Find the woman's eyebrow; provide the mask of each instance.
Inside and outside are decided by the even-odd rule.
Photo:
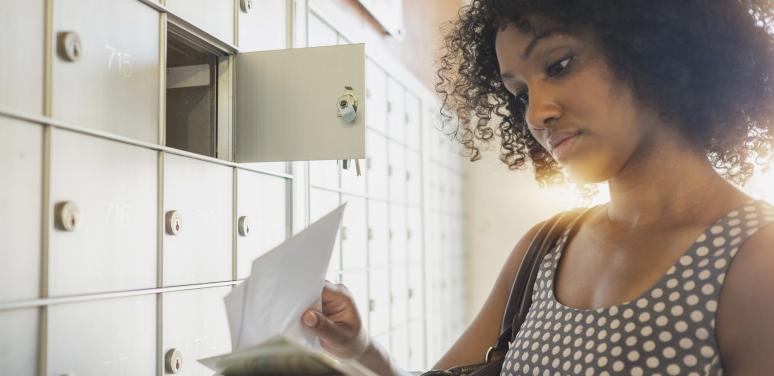
[[[566,33],[568,30],[561,28],[556,28],[548,29],[540,32],[536,34],[526,47],[522,57],[525,62],[536,47],[539,41],[550,36],[561,33]]]

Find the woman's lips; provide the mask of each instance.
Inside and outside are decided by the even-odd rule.
[[[570,152],[573,148],[575,144],[580,133],[577,133],[568,137],[562,137],[560,141],[551,147],[551,153],[556,159],[560,160]]]

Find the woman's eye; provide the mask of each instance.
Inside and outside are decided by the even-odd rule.
[[[529,98],[528,91],[526,90],[522,90],[514,94],[514,96],[516,100],[527,106],[529,102]]]
[[[547,74],[551,77],[555,77],[561,75],[567,68],[567,67],[574,58],[574,56],[569,56],[554,63],[550,65],[547,69]]]

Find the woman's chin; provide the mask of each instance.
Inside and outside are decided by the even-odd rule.
[[[599,164],[587,161],[570,161],[561,165],[565,171],[574,182],[585,184],[595,184],[604,182],[610,179],[611,175],[609,170],[604,168],[599,168]]]

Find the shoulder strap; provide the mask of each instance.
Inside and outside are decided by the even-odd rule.
[[[502,321],[501,332],[497,345],[490,349],[490,358],[492,352],[502,352],[507,351],[509,343],[515,336],[525,319],[532,301],[533,286],[539,270],[540,262],[548,252],[556,243],[570,224],[574,224],[570,231],[570,236],[574,234],[585,216],[590,210],[581,208],[557,214],[543,224],[533,239],[524,255],[515,279]]]

